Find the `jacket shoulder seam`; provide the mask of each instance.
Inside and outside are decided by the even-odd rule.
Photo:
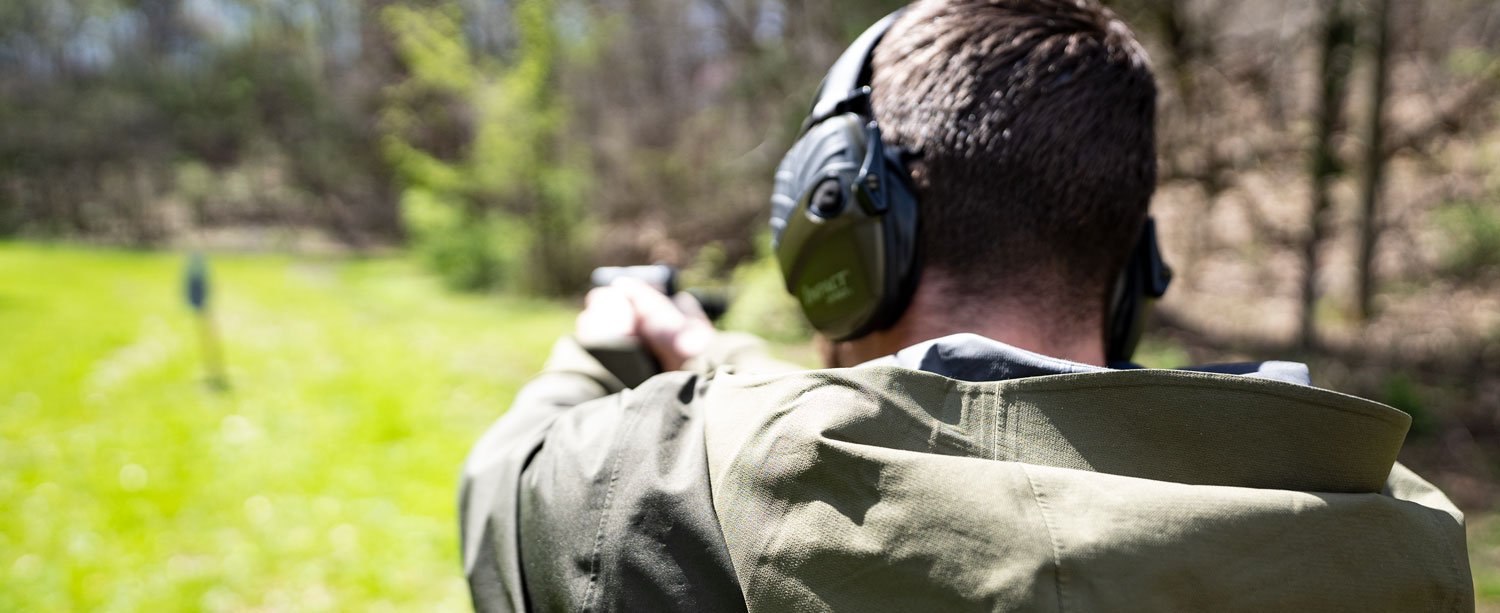
[[[582,600],[581,610],[587,611],[596,609],[594,601],[600,581],[603,563],[603,546],[607,529],[606,525],[615,502],[616,487],[619,482],[626,455],[622,447],[625,440],[637,427],[644,415],[643,406],[656,406],[663,396],[674,399],[675,390],[680,390],[683,385],[696,385],[696,376],[690,375],[686,377],[655,377],[634,390],[625,390],[615,395],[627,417],[611,443],[611,452],[614,456],[610,464],[609,483],[602,502],[590,560],[589,586]]]
[[[1046,504],[1030,471],[1022,464],[1017,465],[1026,479],[1034,501],[1042,518],[1052,553],[1054,572],[1054,583],[1058,601],[1058,611],[1061,613],[1066,610],[1063,571],[1061,561],[1061,546],[1056,537],[1056,531]]]

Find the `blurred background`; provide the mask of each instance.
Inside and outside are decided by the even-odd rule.
[[[807,329],[784,295],[764,231],[771,177],[825,69],[853,37],[900,2],[744,0],[6,0],[0,4],[0,535],[0,611],[462,610],[468,606],[455,540],[454,487],[461,457],[568,328],[593,265],[665,262],[683,267],[689,284],[728,288],[736,297],[724,325],[769,336],[784,356],[811,364]],[[1471,559],[1482,610],[1500,610],[1500,2],[1485,0],[1117,0],[1109,3],[1135,27],[1154,60],[1160,86],[1160,191],[1153,205],[1178,280],[1158,309],[1139,359],[1157,368],[1216,361],[1287,359],[1309,361],[1316,385],[1373,398],[1414,416],[1402,460],[1439,485],[1468,513]],[[207,304],[195,311],[184,287],[189,252],[207,252]]]

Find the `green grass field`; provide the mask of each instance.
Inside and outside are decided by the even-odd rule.
[[[458,464],[481,430],[504,410],[516,389],[539,367],[552,340],[570,327],[572,308],[546,302],[450,294],[404,259],[328,260],[265,256],[214,257],[215,313],[229,365],[230,390],[220,392],[205,383],[196,324],[183,298],[181,255],[0,244],[0,540],[0,611],[177,611],[466,610],[468,602],[457,554],[454,502]],[[1500,606],[1500,522],[1483,516],[1470,523],[1471,554],[1483,608]]]
[[[465,610],[469,605],[457,553],[454,502],[458,467],[471,442],[507,405],[516,388],[538,369],[551,342],[571,326],[572,313],[558,304],[448,294],[402,260],[339,261],[227,256],[213,259],[216,311],[229,367],[231,390],[221,393],[204,384],[197,328],[182,295],[182,256],[0,244],[0,510],[0,611]]]

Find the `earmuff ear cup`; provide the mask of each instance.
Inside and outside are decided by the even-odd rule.
[[[792,147],[778,169],[772,219],[775,252],[789,292],[797,298],[811,324],[831,340],[848,340],[890,324],[904,309],[915,281],[915,206],[903,169],[889,167],[900,162],[884,155],[877,128],[866,124],[859,115],[848,113],[820,122]]]
[[[858,115],[847,114],[832,117],[816,125],[791,148],[778,171],[772,225],[776,231],[774,249],[788,291],[796,298],[813,327],[834,340],[852,337],[874,313],[884,284],[884,234],[880,218],[870,216],[855,203],[851,189],[865,153],[865,137]],[[831,189],[837,196],[837,207],[827,206]]]
[[[847,183],[853,181],[858,172],[864,149],[864,136],[852,114],[830,119],[815,126],[795,143],[784,156],[777,169],[774,182],[770,225],[773,233],[773,246],[779,247],[789,221],[794,217],[793,212],[818,184],[829,178],[839,178]]]
[[[1154,229],[1154,220],[1148,217],[1137,242],[1116,286],[1108,316],[1108,326],[1106,340],[1106,359],[1110,362],[1127,362],[1131,359],[1145,326],[1148,305],[1151,300],[1163,296],[1171,280],[1172,272],[1162,258]]]

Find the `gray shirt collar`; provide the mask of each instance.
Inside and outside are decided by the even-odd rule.
[[[869,361],[863,365],[896,366],[926,371],[969,382],[999,381],[1016,378],[1075,373],[1104,372],[1112,369],[1069,361],[1032,352],[972,333],[960,333],[915,344],[888,356]],[[1180,370],[1249,376],[1310,386],[1310,375],[1306,364],[1278,361],[1184,367]],[[1133,364],[1113,364],[1115,369],[1142,368]]]

